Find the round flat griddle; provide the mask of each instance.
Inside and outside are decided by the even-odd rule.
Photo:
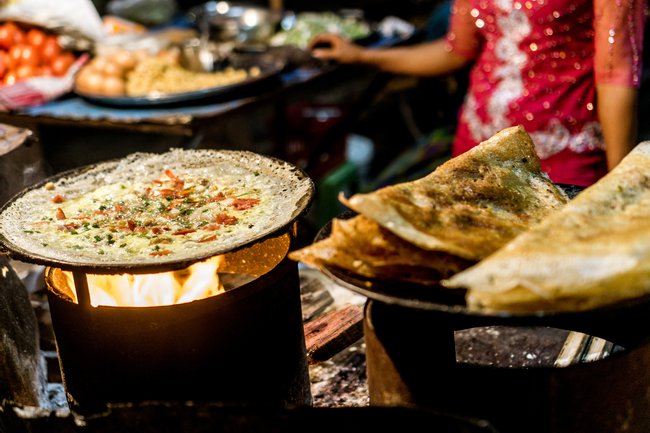
[[[166,271],[184,268],[195,262],[214,256],[235,251],[273,236],[283,234],[307,209],[313,200],[314,188],[312,180],[301,170],[287,162],[246,151],[173,149],[163,154],[135,153],[124,158],[91,165],[65,172],[49,178],[23,191],[14,197],[0,209],[0,248],[17,260],[74,271],[100,274],[123,273],[146,273]],[[92,251],[78,252],[60,246],[55,242],[44,245],[33,240],[25,229],[27,223],[38,219],[44,207],[49,206],[53,193],[47,188],[56,185],[57,191],[64,191],[76,196],[93,191],[102,185],[146,178],[157,178],[166,168],[178,173],[188,170],[208,173],[217,183],[220,176],[224,178],[253,173],[266,187],[265,201],[272,207],[271,215],[259,223],[251,224],[241,234],[219,236],[219,240],[194,248],[187,248],[177,254],[162,256],[141,255],[125,260],[106,255],[98,256]]]

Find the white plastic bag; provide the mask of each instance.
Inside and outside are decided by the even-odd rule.
[[[51,0],[13,0],[0,7],[0,21],[17,21],[36,25],[62,33],[77,34],[93,41],[101,40],[105,34],[101,18],[93,3],[89,0],[60,0],[55,2]]]
[[[68,70],[64,76],[60,77],[49,76],[35,77],[19,81],[14,84],[0,87],[0,112],[12,111],[23,108],[42,104],[55,99],[71,91],[74,86],[74,77],[83,64],[88,61],[88,54],[82,54]]]

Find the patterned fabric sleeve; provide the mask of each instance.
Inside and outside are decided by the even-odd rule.
[[[477,29],[476,18],[472,16],[470,0],[454,0],[451,10],[449,30],[446,36],[447,45],[449,50],[465,58],[472,59],[476,57],[479,51],[480,45],[480,36]]]
[[[647,0],[594,0],[595,58],[594,56],[595,79],[597,84],[613,84],[636,87],[640,87],[642,68],[643,32],[645,23],[647,4]]]

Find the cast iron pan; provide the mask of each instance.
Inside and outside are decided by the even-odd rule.
[[[338,284],[370,299],[391,305],[433,312],[463,320],[477,326],[481,324],[526,325],[543,325],[554,326],[565,329],[575,329],[583,327],[594,335],[603,335],[603,332],[592,330],[595,325],[599,330],[602,325],[615,333],[623,329],[637,326],[639,321],[646,323],[645,317],[650,317],[650,295],[620,302],[586,311],[574,312],[542,312],[517,314],[505,312],[490,312],[470,311],[465,302],[466,290],[445,288],[441,286],[427,286],[400,281],[392,281],[364,278],[340,268],[327,266],[322,270],[325,275]],[[571,185],[557,185],[565,191],[570,198],[574,198],[583,188]],[[332,222],[328,222],[317,234],[315,241],[321,240],[329,236]],[[357,214],[352,211],[346,211],[337,218],[344,219],[350,218]],[[647,323],[642,330],[645,336]]]
[[[172,149],[164,154],[138,153],[129,155],[124,158],[91,165],[64,172],[49,178],[19,193],[0,209],[0,250],[16,260],[60,268],[66,270],[100,274],[121,273],[146,273],[166,271],[184,268],[195,262],[217,255],[235,251],[276,235],[284,234],[289,228],[309,207],[315,194],[312,180],[301,170],[289,163],[273,158],[246,151]],[[255,224],[242,236],[233,238],[224,236],[197,251],[187,250],[175,256],[139,257],[130,260],[99,257],[93,257],[91,251],[85,255],[54,245],[41,246],[24,233],[24,221],[34,221],[38,218],[39,204],[51,198],[52,192],[45,190],[45,185],[51,182],[60,187],[84,192],[115,180],[134,179],[144,175],[158,176],[164,168],[180,171],[184,168],[209,171],[214,176],[247,172],[263,177],[263,182],[273,186],[269,202],[275,206],[273,216],[263,223]],[[90,180],[91,184],[82,183]]]

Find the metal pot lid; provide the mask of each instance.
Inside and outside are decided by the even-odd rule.
[[[107,161],[58,174],[21,192],[0,209],[0,245],[16,260],[90,273],[148,273],[184,268],[197,261],[240,249],[286,230],[304,213],[313,200],[314,188],[312,180],[301,170],[287,162],[246,151],[173,149],[163,154],[135,153],[118,160]]]

